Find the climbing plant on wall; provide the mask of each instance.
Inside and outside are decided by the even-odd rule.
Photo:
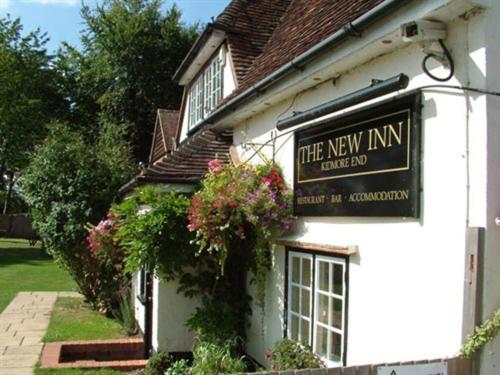
[[[112,212],[120,223],[116,236],[120,241],[125,250],[125,265],[127,272],[134,272],[146,267],[153,271],[162,279],[170,280],[181,277],[184,268],[195,264],[195,248],[190,242],[195,238],[186,228],[188,224],[187,217],[187,210],[191,200],[185,195],[172,191],[166,193],[152,186],[146,186],[135,191],[131,196],[112,208]]]
[[[213,255],[217,260],[221,275],[225,273],[227,259],[231,251],[238,251],[232,244],[243,241],[252,243],[249,250],[254,252],[252,267],[255,274],[257,286],[257,304],[262,308],[264,304],[266,275],[271,263],[271,243],[275,237],[292,226],[294,219],[292,212],[292,196],[283,179],[279,167],[270,162],[256,166],[248,164],[234,165],[222,165],[219,160],[214,160],[209,163],[209,171],[202,183],[201,189],[194,195],[189,212],[189,229],[196,233],[196,241],[199,247],[199,254],[208,253]]]

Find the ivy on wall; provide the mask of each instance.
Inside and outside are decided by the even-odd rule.
[[[471,358],[473,354],[479,351],[483,346],[492,341],[499,334],[500,330],[500,309],[497,309],[492,318],[487,320],[482,324],[476,327],[474,335],[468,335],[466,341],[461,349],[460,353],[463,357],[467,358]]]

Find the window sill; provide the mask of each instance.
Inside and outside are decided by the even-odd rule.
[[[276,244],[288,247],[305,250],[309,250],[316,251],[321,253],[348,256],[357,253],[357,246],[353,246],[343,247],[331,245],[310,243],[302,242],[298,241],[282,240],[276,240]]]

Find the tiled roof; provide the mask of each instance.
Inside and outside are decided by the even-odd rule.
[[[179,110],[172,110],[158,109],[157,115],[150,156],[150,163],[154,162],[173,150],[175,144],[174,139],[176,137],[179,115]]]
[[[286,11],[268,41],[261,54],[253,60],[252,64],[247,70],[244,78],[239,81],[239,86],[231,96],[231,98],[236,96],[297,57],[340,29],[346,24],[351,22],[383,1],[384,0],[292,0]]]
[[[178,148],[167,154],[160,160],[144,169],[141,174],[121,188],[122,193],[129,191],[135,186],[146,183],[197,183],[208,171],[208,162],[214,159],[218,159],[225,163],[230,163],[229,149],[233,142],[232,130],[217,131],[211,130],[205,130],[187,139],[180,144]]]
[[[227,40],[233,61],[238,82],[243,79],[256,57],[260,55],[291,1],[292,0],[233,0],[216,19],[214,23],[214,27],[223,29],[227,34]]]

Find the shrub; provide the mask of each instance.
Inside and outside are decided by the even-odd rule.
[[[234,340],[238,337],[240,321],[234,313],[233,307],[219,301],[215,301],[204,299],[202,307],[198,307],[192,317],[187,321],[186,325],[191,332],[195,333],[198,338],[202,341],[222,345],[230,340]]]
[[[129,281],[129,277],[124,271],[124,251],[118,242],[114,237],[118,228],[116,218],[109,212],[107,219],[103,220],[96,226],[89,228],[89,234],[87,237],[88,258],[89,265],[93,264],[92,271],[89,275],[87,282],[88,288],[92,288],[92,293],[95,297],[94,305],[100,310],[109,313],[118,309],[122,304],[122,299],[128,289]]]
[[[117,235],[126,252],[126,271],[134,272],[145,267],[154,270],[157,275],[167,280],[173,279],[181,275],[184,267],[195,265],[195,247],[190,243],[194,236],[186,230],[187,224],[187,211],[190,201],[188,197],[173,191],[164,194],[157,188],[147,186],[135,191],[131,197],[112,208],[112,212],[117,216],[121,223]],[[140,207],[148,206],[148,211],[138,214]]]
[[[280,371],[313,368],[319,368],[324,367],[324,363],[322,361],[316,354],[312,352],[311,348],[289,339],[284,339],[275,343],[272,349],[266,355],[273,371]]]
[[[160,352],[150,357],[146,365],[145,370],[145,375],[164,375],[169,368],[172,362],[172,358],[169,354],[164,352]]]
[[[137,322],[135,318],[135,313],[132,302],[131,292],[132,291],[128,288],[122,291],[119,306],[119,308],[113,311],[113,315],[120,323],[125,333],[129,336],[135,336],[138,332],[138,327]]]
[[[165,372],[165,375],[190,375],[191,373],[191,369],[187,360],[183,359],[173,362],[169,369]]]
[[[201,341],[196,345],[193,353],[194,359],[192,370],[192,375],[206,375],[227,374],[244,372],[246,367],[243,358],[235,355],[234,350],[235,343],[231,341],[228,341],[222,345]]]
[[[95,273],[97,265],[85,245],[85,238],[88,233],[86,227],[87,223],[96,224],[105,216],[114,197],[120,186],[129,179],[133,171],[130,148],[124,138],[116,137],[112,143],[109,139],[121,133],[117,131],[110,131],[116,126],[108,125],[100,132],[98,143],[89,143],[78,133],[71,130],[68,125],[56,124],[50,126],[49,135],[45,142],[37,147],[31,162],[20,181],[21,192],[32,212],[34,228],[40,236],[49,253],[70,272],[82,292],[90,302],[96,302],[95,288],[97,284]],[[107,145],[113,145],[113,152],[119,153],[115,163],[109,163]]]

